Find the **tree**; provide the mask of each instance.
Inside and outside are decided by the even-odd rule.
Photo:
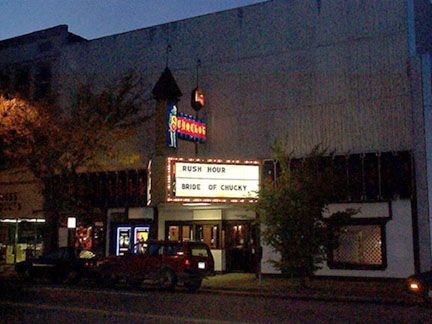
[[[150,114],[142,109],[143,105],[147,99],[143,98],[140,81],[129,75],[96,94],[91,84],[79,85],[76,90],[75,97],[68,106],[64,107],[57,105],[51,100],[33,102],[17,97],[10,99],[0,96],[0,137],[3,141],[3,152],[11,168],[25,168],[31,170],[35,177],[40,178],[57,174],[75,173],[79,168],[91,163],[97,163],[97,158],[100,154],[113,155],[115,151],[114,143],[120,139],[132,136],[135,126],[150,118]]]
[[[326,258],[328,248],[334,248],[337,243],[338,233],[333,230],[338,227],[328,227],[323,215],[332,199],[334,188],[338,185],[332,171],[333,153],[329,153],[317,146],[303,159],[294,159],[292,153],[287,154],[281,141],[276,141],[272,148],[276,158],[280,165],[280,174],[274,182],[268,182],[263,185],[259,193],[259,198],[255,207],[263,227],[263,239],[265,243],[270,245],[279,255],[279,259],[271,261],[273,265],[283,273],[289,276],[302,278],[303,284],[318,269]],[[328,220],[335,224],[341,224],[355,214],[356,210],[347,210],[330,216]]]
[[[32,175],[42,183],[43,194],[45,198],[50,194],[47,189],[54,176],[61,176],[64,190],[58,190],[55,200],[45,200],[48,211],[57,215],[61,213],[79,214],[89,206],[82,206],[75,196],[70,194],[79,170],[90,165],[97,166],[99,157],[114,157],[117,152],[115,143],[133,136],[135,128],[151,117],[151,113],[142,108],[150,97],[145,98],[142,84],[140,80],[129,74],[98,92],[94,90],[92,83],[82,84],[77,87],[70,104],[63,107],[57,104],[51,98],[44,101],[31,102],[18,96],[11,98],[0,95],[0,133],[2,153],[7,162],[8,169],[17,169],[30,171]]]

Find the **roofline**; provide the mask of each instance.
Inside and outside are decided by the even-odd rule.
[[[262,0],[263,2],[256,3],[238,7],[233,8],[214,12],[209,13],[191,17],[172,21],[160,24],[150,26],[136,29],[114,34],[103,36],[96,38],[88,40],[91,41],[100,40],[102,39],[126,34],[131,33],[142,31],[154,28],[165,26],[190,20],[204,17],[214,15],[225,13],[230,11],[234,11],[255,6],[266,5],[269,3],[275,1],[273,0]]]
[[[87,39],[75,34],[68,32],[68,26],[64,24],[63,25],[59,25],[45,29],[18,36],[0,41],[0,49],[2,49],[24,43],[33,42],[42,35],[46,36],[50,36],[57,35],[63,33],[67,33],[70,39],[74,41],[87,41]]]
[[[203,17],[225,13],[230,11],[234,11],[255,6],[266,5],[275,0],[263,0],[263,2],[256,3],[220,11],[205,14],[182,19],[172,21],[161,24],[140,28],[119,33],[115,34],[108,35],[96,38],[89,40],[83,37],[69,32],[68,29],[68,25],[64,24],[59,25],[45,29],[40,30],[10,38],[4,40],[0,40],[0,50],[9,47],[18,45],[23,43],[32,42],[37,38],[44,34],[48,36],[59,34],[63,32],[68,34],[68,38],[69,42],[92,41],[136,32],[169,25]]]

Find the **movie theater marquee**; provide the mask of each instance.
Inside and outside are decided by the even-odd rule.
[[[260,172],[258,162],[250,161],[242,163],[238,162],[230,163],[219,163],[174,161],[171,165],[172,183],[172,192],[171,197],[180,198],[202,198],[203,200],[222,199],[256,199],[259,188],[259,178]]]

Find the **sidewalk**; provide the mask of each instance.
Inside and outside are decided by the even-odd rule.
[[[367,281],[354,281],[347,279],[332,279],[316,278],[311,280],[307,288],[300,287],[296,282],[289,279],[278,277],[270,277],[264,276],[260,282],[255,274],[235,273],[229,273],[207,278],[203,282],[202,289],[217,292],[222,292],[236,294],[244,294],[279,298],[336,301],[395,304],[404,305],[418,305],[422,303],[421,298],[412,294],[407,291],[403,280],[379,281],[375,280]]]
[[[374,280],[366,281],[343,279],[332,279],[318,278],[312,279],[306,288],[300,286],[294,281],[286,278],[271,276],[263,276],[261,281],[257,278],[255,274],[247,273],[230,273],[226,274],[220,274],[204,279],[201,290],[222,294],[229,294],[290,299],[314,300],[331,301],[393,304],[409,306],[417,305],[421,305],[423,302],[420,297],[410,294],[406,289],[404,280],[392,280],[384,281]],[[0,280],[13,280],[17,277],[13,266],[5,265],[0,265]]]

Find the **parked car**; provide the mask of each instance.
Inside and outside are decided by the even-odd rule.
[[[428,271],[410,276],[407,280],[408,290],[411,292],[416,294],[421,297],[427,302],[432,302],[432,271]]]
[[[195,291],[199,289],[204,277],[214,274],[214,262],[213,257],[209,248],[206,244],[199,242],[152,241],[141,242],[133,246],[130,252],[122,256],[111,256],[104,259],[100,265],[100,279],[103,284],[108,285],[112,285],[120,281],[124,281],[129,284],[140,285],[144,282],[150,282],[157,285],[159,288],[169,290],[174,288],[176,284],[181,284],[191,291]]]
[[[90,251],[82,251],[79,255],[72,247],[62,247],[39,257],[40,258],[30,259],[17,263],[15,268],[18,275],[27,280],[32,280],[38,278],[50,279],[55,282],[70,283],[77,283],[81,277],[91,276],[96,265],[96,256]]]

